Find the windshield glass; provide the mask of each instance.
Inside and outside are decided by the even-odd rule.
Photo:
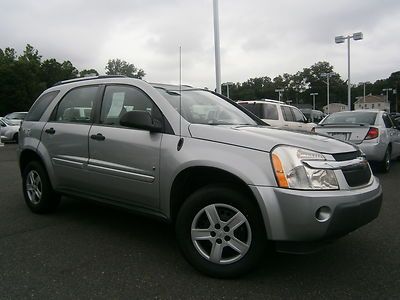
[[[23,120],[27,114],[27,112],[19,112],[17,113],[12,113],[6,116],[6,118],[11,119],[19,120]]]
[[[182,100],[181,109],[183,118],[191,123],[197,124],[220,125],[258,125],[252,118],[235,106],[210,92],[203,90],[194,89],[192,90],[183,90],[181,96]],[[179,111],[180,91],[174,91],[157,88],[157,89],[169,102],[177,111]]]
[[[339,113],[334,113],[325,118],[321,124],[367,124],[371,125],[375,124],[375,121],[377,113],[375,112],[357,112],[359,113],[351,112],[341,112]]]

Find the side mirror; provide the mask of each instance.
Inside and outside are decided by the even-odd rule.
[[[128,127],[140,129],[147,130],[151,132],[161,132],[162,130],[162,126],[158,120],[154,120],[151,115],[148,111],[142,111],[136,110],[138,111],[130,111],[126,113],[121,117],[120,121],[120,125]]]

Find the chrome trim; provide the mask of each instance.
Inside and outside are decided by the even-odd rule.
[[[135,173],[127,171],[119,170],[101,166],[94,165],[92,164],[88,164],[87,166],[87,170],[98,172],[110,175],[127,178],[130,179],[142,181],[152,183],[150,182],[154,182],[155,177],[147,175]]]
[[[365,164],[368,162],[362,157],[358,157],[358,158],[346,161],[316,161],[318,160],[301,161],[308,167],[314,169],[325,169],[334,170],[341,169],[347,167],[354,166],[360,164]]]

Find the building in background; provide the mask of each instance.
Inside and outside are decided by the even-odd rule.
[[[328,105],[323,106],[323,111],[325,114],[338,112],[343,111],[344,111],[348,110],[348,106],[342,103],[330,103],[329,106],[329,111],[328,109]]]
[[[382,95],[371,95],[371,94],[365,96],[365,100],[363,96],[357,97],[356,96],[357,101],[354,104],[354,109],[357,110],[366,110],[370,109],[377,110],[383,110],[389,112],[390,112],[390,103],[386,100],[386,96]]]

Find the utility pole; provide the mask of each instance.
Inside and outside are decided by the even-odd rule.
[[[322,77],[326,77],[327,79],[327,107],[328,115],[330,112],[330,107],[329,90],[329,80],[331,76],[335,74],[334,72],[330,72],[328,73],[321,73],[321,75]]]
[[[310,93],[310,94],[313,98],[313,110],[315,110],[315,96],[319,95],[317,94],[319,93]]]

